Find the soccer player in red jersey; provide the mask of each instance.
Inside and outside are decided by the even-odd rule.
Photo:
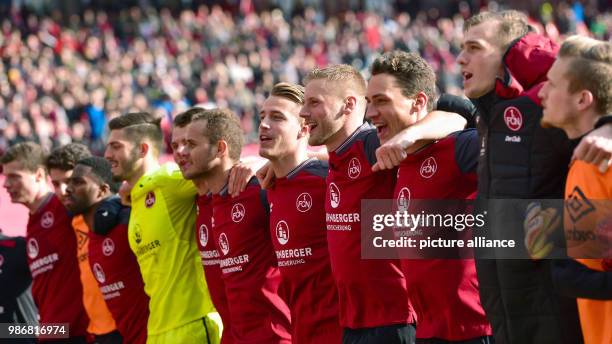
[[[181,171],[186,179],[204,178],[213,194],[213,214],[210,240],[216,240],[220,255],[220,265],[227,295],[229,309],[231,314],[231,330],[234,343],[291,343],[290,313],[286,303],[279,294],[281,287],[281,278],[269,232],[268,204],[265,195],[254,178],[238,197],[233,198],[228,195],[227,188],[228,177],[231,169],[239,160],[243,142],[242,131],[235,115],[231,111],[218,109],[210,110],[198,109],[187,129],[185,153],[187,158]]]
[[[30,142],[23,142],[10,147],[0,159],[6,179],[4,185],[10,195],[12,202],[25,205],[30,213],[26,234],[28,262],[33,279],[32,293],[39,310],[41,324],[58,323],[68,323],[70,338],[61,340],[62,343],[84,343],[89,320],[83,306],[83,293],[76,254],[77,246],[76,239],[71,224],[71,217],[57,196],[52,193],[47,183],[47,174],[45,170],[45,153],[40,145]]]
[[[304,102],[303,86],[281,83],[274,86],[269,97],[264,102],[261,109],[259,133],[260,141],[259,155],[270,160],[275,177],[275,185],[267,191],[270,204],[270,231],[282,277],[288,287],[289,303],[293,325],[293,343],[340,343],[343,336],[338,317],[338,295],[332,275],[327,244],[327,233],[325,225],[325,180],[328,168],[327,163],[314,159],[309,159],[307,155],[308,128],[298,114]]]
[[[77,255],[79,264],[80,276],[83,288],[84,306],[90,321],[88,328],[88,333],[93,334],[98,342],[108,344],[121,342],[121,336],[117,330],[115,321],[104,300],[88,261],[89,229],[81,215],[77,215],[72,218],[72,226],[77,238]],[[66,204],[67,194],[66,192],[68,181],[77,162],[81,159],[92,156],[89,150],[84,144],[71,143],[52,150],[47,158],[46,165],[55,193],[65,206]]]
[[[65,205],[75,214],[82,215],[86,224],[89,228],[89,263],[96,279],[101,293],[111,313],[124,340],[128,343],[145,343],[147,336],[147,326],[149,298],[144,291],[144,285],[138,264],[127,240],[127,226],[131,209],[121,205],[118,197],[112,195],[118,187],[112,180],[111,164],[102,157],[88,157],[78,162],[68,180],[66,191]]]
[[[419,321],[416,334],[416,343],[450,343],[455,342],[480,344],[490,342],[492,331],[480,302],[474,259],[403,259],[401,264],[407,281],[408,295],[416,311]],[[393,199],[398,201],[398,210],[416,213],[414,206],[400,207],[401,202],[408,205],[410,200],[475,199],[477,186],[476,169],[479,149],[477,133],[473,128],[449,135],[441,140],[426,140],[418,142],[410,148],[410,153],[399,166]],[[389,137],[425,118],[435,102],[435,73],[425,60],[416,54],[396,51],[385,54],[375,60],[371,68],[372,75],[367,88],[368,109],[366,115],[375,125],[388,124],[390,135],[379,135],[381,143],[385,143]],[[416,205],[421,210],[434,212],[446,210],[445,204],[436,209],[430,209],[431,203],[422,206]],[[466,99],[463,105],[468,108],[474,108]],[[459,210],[465,213],[472,210],[466,208]]]
[[[330,172],[327,178],[326,215],[328,244],[332,269],[339,293],[340,325],[344,327],[343,342],[348,343],[409,343],[414,342],[416,315],[408,299],[405,279],[398,260],[361,260],[360,227],[361,199],[391,199],[393,190],[390,186],[395,184],[395,171],[389,170],[375,173],[371,168],[376,162],[375,151],[380,145],[377,135],[389,136],[389,129],[386,125],[375,128],[363,123],[366,107],[366,81],[353,67],[346,65],[335,65],[322,69],[314,69],[306,78],[305,103],[300,113],[310,128],[309,145],[326,145],[329,155]],[[428,135],[439,134],[445,135],[465,125],[465,120],[453,114],[438,112],[422,125],[401,133],[403,140],[427,139]]]
[[[223,322],[223,331],[221,339],[221,344],[229,344],[233,343],[231,332],[231,321],[224,284],[221,272],[220,263],[220,256],[214,239],[212,236],[212,196],[205,178],[201,177],[191,179],[198,191],[196,200],[197,208],[197,215],[195,229],[196,241],[205,273],[205,277],[211,299]],[[186,135],[187,133],[187,126],[191,121],[193,115],[201,111],[199,108],[193,108],[177,115],[174,119],[173,124],[171,145],[173,153],[173,158],[183,172],[191,162],[188,155]]]

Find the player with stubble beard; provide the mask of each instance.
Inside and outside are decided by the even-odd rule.
[[[147,113],[129,113],[113,119],[109,123],[110,132],[105,157],[111,164],[113,177],[130,185],[131,211],[128,230],[129,243],[137,258],[145,286],[145,292],[150,296],[147,343],[191,343],[195,341],[206,343],[219,343],[219,320],[206,287],[193,232],[196,215],[195,198],[197,191],[193,183],[184,179],[176,164],[159,165],[158,158],[163,145],[163,138],[159,119]]]
[[[196,208],[197,215],[195,227],[195,236],[199,251],[206,282],[212,301],[220,316],[223,324],[223,332],[221,338],[221,344],[230,344],[234,343],[231,331],[231,319],[227,302],[227,297],[220,267],[220,254],[212,234],[212,198],[206,178],[196,177],[191,180],[197,189]],[[175,116],[173,123],[171,146],[174,160],[178,165],[184,177],[186,171],[192,162],[189,158],[189,151],[187,139],[187,126],[191,122],[193,115],[201,112],[201,108],[193,108]]]
[[[408,298],[405,279],[398,260],[393,259],[361,260],[361,247],[360,212],[362,199],[392,199],[396,170],[377,172],[372,170],[376,163],[387,163],[376,159],[375,151],[380,145],[377,135],[391,138],[388,123],[381,123],[375,128],[364,122],[366,107],[366,82],[356,69],[347,65],[335,65],[311,71],[305,79],[305,103],[300,113],[310,130],[309,144],[314,146],[325,145],[328,151],[330,171],[327,180],[326,210],[327,234],[332,270],[339,293],[340,324],[344,328],[343,343],[412,343],[415,339],[416,316]],[[456,130],[461,130],[467,121],[456,114],[437,112],[393,138],[400,143],[413,143],[417,140],[442,137]],[[402,150],[397,157],[401,161],[407,155]]]
[[[88,254],[88,265],[95,275],[97,291],[103,298],[117,324],[117,328],[126,343],[145,344],[147,337],[147,326],[149,299],[144,292],[144,285],[136,258],[130,248],[127,238],[127,229],[130,213],[129,207],[122,206],[118,197],[114,195],[118,186],[112,179],[110,163],[102,157],[88,157],[78,161],[66,183],[65,205],[72,213],[80,215],[89,231]]]
[[[88,258],[89,236],[89,228],[81,215],[78,214],[72,218],[72,225],[77,238],[77,255],[79,263],[80,276],[83,286],[84,306],[90,320],[88,327],[88,332],[94,335],[99,343],[121,343],[121,337],[117,331],[115,320],[111,314],[100,292],[95,278],[91,270]],[[77,143],[72,143],[53,149],[47,158],[46,165],[55,193],[65,206],[67,195],[66,188],[76,163],[80,160],[91,156],[91,152],[85,145]]]
[[[254,177],[242,193],[233,198],[228,194],[228,180],[232,167],[238,163],[243,145],[243,134],[236,116],[228,110],[214,109],[210,110],[198,109],[187,128],[185,153],[187,162],[182,169],[185,179],[205,179],[212,196],[213,217],[211,223],[211,233],[208,240],[215,240],[220,254],[220,266],[227,296],[229,310],[231,314],[231,333],[234,343],[291,343],[290,311],[280,294],[284,292],[281,287],[281,278],[269,233],[269,208],[265,193]]]

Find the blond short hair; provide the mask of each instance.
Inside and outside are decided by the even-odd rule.
[[[516,40],[527,34],[531,29],[527,21],[527,17],[524,13],[514,10],[505,10],[507,11],[495,12],[481,12],[467,19],[464,24],[463,31],[466,32],[471,28],[482,23],[492,21],[498,22],[497,32],[495,34],[496,41],[502,49],[502,51],[506,51],[512,44]]]
[[[365,97],[367,86],[366,81],[359,71],[350,65],[342,64],[332,65],[321,69],[317,68],[311,70],[305,78],[304,83],[307,84],[311,81],[316,80],[324,80],[336,83],[341,84],[343,89],[349,88],[355,91],[360,95]]]
[[[587,90],[592,93],[595,101],[595,109],[600,114],[608,114],[612,113],[612,43],[581,36],[571,36],[563,42],[559,51],[559,58],[571,59],[570,60],[565,76],[569,82],[569,86],[568,90],[573,93],[583,90]]]
[[[271,96],[276,96],[284,98],[289,100],[299,105],[304,105],[304,87],[300,85],[296,84],[281,82],[274,85],[271,92]]]

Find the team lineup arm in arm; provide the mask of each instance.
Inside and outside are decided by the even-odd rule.
[[[248,159],[247,161],[239,163],[231,170],[228,185],[228,190],[232,197],[236,196],[245,189],[251,177],[255,176],[255,171],[268,161],[264,159]],[[131,202],[130,195],[132,187],[127,181],[124,181],[119,189],[118,193],[121,198],[121,203],[126,206],[129,206]]]
[[[432,112],[420,121],[413,125],[403,130],[387,142],[379,147],[376,151],[377,162],[372,168],[373,171],[391,169],[397,166],[406,158],[409,149],[416,141],[423,140],[440,139],[455,131],[462,130],[468,121],[463,117],[455,113],[437,110]]]
[[[467,123],[466,119],[456,114],[442,111],[434,111],[421,121],[414,125],[405,129],[376,150],[377,163],[373,167],[373,171],[389,169],[399,165],[402,160],[406,157],[406,150],[418,140],[431,139],[436,139],[444,136],[444,132],[450,128],[450,132],[462,129],[459,123]],[[572,160],[582,160],[598,166],[601,173],[604,173],[609,167],[612,162],[612,124],[608,123],[595,130],[585,137],[575,149],[573,155]]]

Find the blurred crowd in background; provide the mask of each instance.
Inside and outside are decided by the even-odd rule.
[[[151,111],[162,117],[165,132],[169,135],[172,116],[196,104],[231,108],[240,117],[247,142],[256,142],[258,121],[257,109],[275,83],[281,81],[300,82],[305,74],[314,67],[337,63],[352,64],[366,73],[370,62],[381,52],[396,49],[418,52],[432,65],[438,76],[439,91],[461,94],[461,77],[454,57],[459,53],[463,19],[483,9],[519,8],[526,11],[538,30],[558,39],[573,33],[589,34],[599,39],[610,39],[612,19],[607,0],[535,2],[433,1],[348,0],[336,2],[318,0],[288,1],[111,1],[10,1],[2,0],[0,8],[0,153],[10,145],[25,140],[35,140],[49,148],[75,141],[85,143],[98,153],[103,150],[108,121],[118,115],[132,111]]]

